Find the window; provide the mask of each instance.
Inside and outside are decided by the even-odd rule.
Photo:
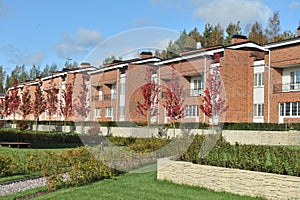
[[[106,107],[106,112],[105,116],[108,117],[112,117],[113,115],[113,107]]]
[[[255,117],[259,117],[264,116],[264,104],[262,103],[260,104],[254,104],[254,115]]]
[[[199,109],[197,105],[188,105],[187,107],[186,105],[185,112],[185,117],[198,117],[199,115]]]
[[[297,106],[297,102],[293,102],[291,103],[292,105],[292,116],[297,116],[297,109],[298,111]]]
[[[94,116],[97,117],[101,117],[101,108],[95,108],[94,111]]]
[[[125,95],[126,87],[125,83],[121,83],[120,86],[120,93],[121,95]]]
[[[98,86],[99,97],[99,101],[102,101],[103,95],[103,90],[101,85],[99,88]]]
[[[117,89],[116,84],[113,84],[111,87],[111,92],[112,98],[110,99],[117,99]]]
[[[286,103],[285,106],[285,116],[290,116],[290,103]]]
[[[299,89],[300,80],[300,70],[298,70],[290,72],[290,89],[292,90],[296,90],[294,89],[299,90],[300,88]]]
[[[120,106],[120,117],[124,117],[125,115],[125,106]]]
[[[280,103],[280,116],[284,116],[284,103]]]
[[[279,112],[280,116],[287,116],[287,117],[291,116],[293,117],[300,116],[300,102],[287,102],[285,103],[280,103],[279,106]]]
[[[199,96],[202,91],[203,91],[204,87],[204,81],[202,77],[200,76],[196,77],[192,77],[191,80],[191,96]]]
[[[264,86],[264,72],[260,72],[262,73],[255,73],[254,76],[254,86],[256,87],[260,87]]]

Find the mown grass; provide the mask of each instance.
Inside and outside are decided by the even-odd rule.
[[[206,199],[223,200],[227,199],[236,200],[240,200],[261,199],[259,198],[254,198],[243,196],[241,196],[223,192],[216,192],[203,188],[176,184],[166,181],[160,181],[156,179],[156,172],[149,172],[147,173],[130,173],[122,175],[113,180],[109,179],[100,181],[80,187],[74,187],[66,189],[61,189],[55,192],[45,194],[35,198],[40,200],[47,199],[70,199],[74,200],[89,199],[124,199],[128,200],[145,199],[155,199],[166,200],[187,199],[191,200]]]

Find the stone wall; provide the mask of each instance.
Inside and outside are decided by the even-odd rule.
[[[268,145],[300,145],[300,131],[256,131],[234,130],[223,130],[223,136],[226,140],[232,144],[238,143],[241,144]],[[124,137],[133,137],[142,138],[157,137],[159,129],[157,128],[150,128],[148,129],[144,127],[137,128],[127,127],[100,127],[101,134],[105,136],[108,135]],[[50,131],[61,131],[70,132],[74,131],[78,133],[82,131],[82,126],[71,127],[73,126],[66,126],[65,129],[61,126],[57,126],[51,125]],[[172,138],[182,135],[182,130],[169,128],[166,133],[166,137]],[[193,135],[202,134],[208,134],[212,131],[209,130],[197,129],[190,129],[188,134],[195,134]],[[49,126],[47,125],[39,125],[38,128],[39,131],[49,131]],[[91,127],[85,126],[84,131],[86,134]],[[33,125],[31,129],[35,130],[35,125]]]
[[[265,145],[300,145],[300,132],[298,131],[254,131],[232,130],[223,130],[223,135],[226,140],[232,144],[235,144],[236,142],[240,144],[246,144]]]
[[[158,167],[157,178],[160,180],[167,180],[175,183],[182,184],[205,187],[217,191],[224,191],[241,195],[266,197],[268,199],[300,199],[300,177],[287,176],[268,173],[256,172],[244,170],[232,169],[219,167],[200,165],[187,162],[177,161],[173,161],[168,158],[158,159]]]
[[[241,144],[269,145],[300,145],[300,131],[255,131],[233,130],[223,130],[223,136],[226,140],[232,144],[238,143]],[[157,136],[158,128],[151,128],[148,130],[145,128],[116,127],[115,127],[110,127],[110,134],[114,136],[129,137],[129,136],[136,137],[153,137]],[[182,131],[179,129],[175,129],[175,133],[171,127],[167,132],[167,137],[171,138],[175,136],[176,137],[182,135]],[[209,134],[210,130],[195,129],[191,129],[189,134]],[[101,127],[104,136],[107,132],[107,127]]]

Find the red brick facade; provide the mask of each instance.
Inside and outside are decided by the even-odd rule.
[[[264,63],[261,67],[264,73],[263,82],[263,115],[262,122],[280,123],[289,122],[300,122],[300,37],[262,46],[238,37],[234,40],[232,45],[225,47],[221,46],[182,53],[181,57],[167,60],[161,60],[152,56],[149,52],[142,54],[140,58],[124,61],[119,61],[100,68],[87,70],[89,77],[87,81],[89,88],[89,100],[91,111],[88,118],[92,121],[146,121],[146,117],[137,112],[137,101],[143,101],[141,88],[145,82],[146,67],[150,67],[156,78],[156,82],[161,86],[157,115],[153,117],[152,122],[161,124],[169,121],[165,109],[163,96],[171,77],[173,66],[184,91],[184,104],[192,111],[180,121],[187,122],[209,122],[208,118],[200,111],[199,106],[203,100],[203,93],[206,84],[205,79],[211,68],[219,66],[222,79],[223,92],[221,96],[226,99],[227,110],[226,117],[221,121],[232,122],[254,122],[254,100],[254,80],[255,62],[260,61]],[[68,71],[53,74],[53,79],[57,86],[59,98],[61,98],[62,85],[70,81],[76,73],[76,82],[81,82],[83,75],[77,72]],[[295,115],[289,114],[288,109],[292,102],[299,102],[299,114]],[[294,87],[288,80],[292,81],[291,74],[295,75],[295,80],[299,89],[284,89],[285,85]],[[52,77],[42,78],[43,88],[46,92]],[[280,116],[279,106],[291,102],[284,108],[287,116]],[[34,84],[24,83],[33,96]],[[42,121],[50,118],[45,113],[41,117]],[[62,116],[58,114],[52,119],[61,120]],[[78,90],[75,89],[74,96],[78,95]],[[73,117],[68,120],[75,120]]]

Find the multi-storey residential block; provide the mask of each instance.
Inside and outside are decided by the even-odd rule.
[[[166,89],[171,79],[174,70],[176,78],[183,90],[183,96],[185,108],[184,117],[179,121],[186,122],[202,122],[209,123],[210,121],[198,107],[203,101],[204,91],[207,87],[207,76],[215,66],[219,66],[223,89],[222,96],[226,101],[228,108],[222,121],[229,122],[281,123],[300,122],[300,26],[296,38],[267,44],[262,46],[250,41],[244,36],[237,35],[232,38],[232,44],[228,46],[217,46],[186,51],[182,52],[177,58],[163,60],[153,56],[151,52],[142,52],[139,58],[121,61],[116,60],[112,63],[96,68],[83,64],[80,69],[65,70],[55,73],[51,76],[41,79],[43,92],[46,95],[52,81],[56,84],[58,102],[61,100],[61,95],[67,83],[75,80],[74,96],[78,95],[78,86],[84,78],[85,84],[89,89],[87,100],[91,111],[86,120],[95,121],[146,121],[146,117],[137,112],[137,101],[143,101],[141,88],[146,82],[145,78],[147,68],[151,68],[152,78],[160,88],[160,92],[158,96],[158,103],[151,114],[151,122],[160,124],[170,122],[164,105],[165,101]],[[24,88],[28,88],[33,96],[33,92],[38,82],[36,80],[19,84],[20,91]],[[58,113],[51,116],[52,120],[64,120],[62,114]],[[51,117],[46,112],[41,115],[41,120],[47,120]],[[77,120],[72,116],[69,120]],[[85,80],[85,73],[89,77]],[[32,115],[27,118],[32,119]]]

